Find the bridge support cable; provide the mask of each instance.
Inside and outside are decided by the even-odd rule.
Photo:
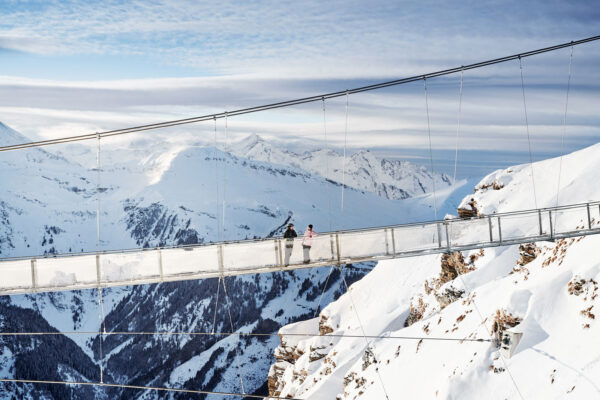
[[[100,197],[101,175],[101,137],[97,132],[97,148],[96,157],[97,181],[96,188],[97,206],[96,215],[97,247],[97,253],[96,260],[98,285],[100,284],[101,276],[99,255],[101,251],[100,221],[101,201]],[[102,288],[100,285],[97,290],[98,298],[98,303],[99,333],[98,337],[99,339],[99,362],[100,382],[103,383],[103,333],[106,333],[105,324],[105,316],[103,304],[103,297]]]
[[[456,183],[457,169],[458,159],[459,139],[459,135],[461,124],[462,106],[463,84],[464,71],[462,69],[460,76],[459,99],[458,110],[457,125],[455,145],[455,155],[453,177],[452,192],[452,196],[454,196],[454,192],[456,188]],[[455,209],[459,205],[455,203]]]
[[[574,46],[571,46],[571,49],[569,63],[568,76],[566,92],[565,107],[564,111],[563,126],[561,138],[561,148],[560,153],[559,166],[556,199],[555,206],[559,206],[560,180],[561,180],[562,164],[564,153],[564,141],[566,133],[567,115],[569,99],[569,95],[571,83],[572,65]]]
[[[340,209],[340,217],[339,230],[342,231],[344,226],[343,220],[344,214],[344,204],[345,184],[345,180],[347,157],[347,145],[348,123],[349,101],[349,95],[347,91],[346,93],[345,116],[344,139],[343,157],[342,174],[341,202]]]
[[[510,378],[511,382],[515,388],[521,400],[525,400],[508,365],[508,363],[503,356],[501,352],[498,352],[504,366]],[[486,323],[487,319],[486,317],[485,319],[477,304],[477,300],[473,297],[472,302],[473,300],[474,307],[481,321],[480,327],[482,324],[487,332],[489,332],[490,338],[485,341],[493,342],[493,337],[492,330],[488,328]],[[466,293],[473,293],[472,289],[468,286],[464,278],[463,279],[463,275],[459,270],[458,276],[462,284],[465,289]]]
[[[237,339],[235,343],[235,351],[237,363],[238,374],[242,393],[246,394],[243,380],[243,369],[241,365],[241,361],[239,355],[238,349],[240,342],[240,335],[237,335]],[[233,325],[231,311],[231,307],[228,294],[226,288],[225,277],[222,277],[221,279],[223,286],[224,293],[230,325],[231,332],[235,332]]]
[[[425,76],[423,79],[424,84],[425,104],[426,108],[427,124],[428,142],[429,146],[430,164],[432,180],[433,192],[434,218],[436,220],[438,219],[437,214],[437,209],[436,188],[435,181],[433,160],[432,145],[431,134],[430,121],[428,101],[427,78]]]
[[[364,327],[361,320],[356,307],[356,304],[353,299],[351,291],[346,281],[344,274],[343,268],[340,268],[341,277],[344,284],[346,288],[346,292],[349,297],[356,317],[358,322],[366,345],[365,349],[371,351],[371,345],[367,336],[365,332]],[[386,399],[389,400],[389,397],[384,383],[378,368],[375,369],[377,374]],[[376,357],[373,351],[374,358]]]
[[[217,227],[215,241],[222,241],[221,234],[221,229],[220,222],[221,224],[220,205],[220,189],[219,184],[220,180],[219,175],[219,153],[218,146],[217,123],[217,119],[215,118],[213,119],[214,125],[214,143],[215,165],[215,171],[216,193],[216,213],[215,218]]]
[[[113,331],[104,333],[107,336],[152,336],[156,335],[167,336],[177,336],[181,335],[190,336],[229,336],[252,337],[277,337],[281,336],[319,338],[327,337],[340,338],[354,338],[383,339],[406,340],[422,340],[452,342],[493,342],[493,339],[483,338],[455,338],[451,337],[407,336],[371,335],[327,334],[323,335],[314,333],[280,333],[240,332],[238,331],[234,332],[220,331],[214,332],[192,331]],[[44,332],[0,332],[0,337],[15,336],[50,336],[63,335],[67,336],[82,335],[90,336],[100,334],[100,332],[92,331],[57,331],[51,332],[48,331]]]
[[[221,281],[221,277],[219,277],[217,283],[217,289],[215,301],[215,307],[213,319],[212,329],[212,333],[213,335],[215,334],[216,326],[217,308],[218,309],[219,296]]]
[[[267,396],[250,394],[244,393],[224,392],[184,389],[150,386],[127,385],[123,384],[93,382],[71,381],[32,380],[30,379],[13,379],[1,378],[0,383],[12,383],[35,384],[51,384],[55,385],[107,387],[137,390],[149,390],[161,392],[209,395],[217,395],[231,397],[241,397],[255,399],[272,400],[270,399],[283,400],[304,400],[304,399],[273,396]]]
[[[228,124],[228,116],[225,112],[224,126],[225,132],[224,150],[223,165],[223,181],[222,212],[222,222],[221,226],[222,232],[221,237],[221,241],[225,240],[226,202],[226,196],[227,176],[226,172],[227,166],[227,157],[229,145]]]
[[[525,91],[523,74],[522,61],[521,57],[518,57],[519,63],[521,83],[523,103],[524,114],[528,145],[529,158],[531,170],[531,175],[533,190],[534,204],[536,209],[538,208],[537,204],[537,199],[535,183],[534,174],[533,159],[532,154],[531,141],[529,129],[527,108],[526,103]]]
[[[323,97],[322,101],[323,121],[323,127],[325,150],[326,176],[325,174],[326,183],[329,183],[330,178],[329,173],[329,149],[327,133],[326,107],[325,100]],[[329,231],[332,232],[331,204],[331,189],[329,184],[327,184],[328,209],[328,215]]]
[[[454,74],[463,71],[480,68],[522,58],[530,57],[560,49],[600,40],[600,34],[579,40],[511,55],[438,71],[369,85],[341,91],[333,92],[312,96],[235,110],[227,112],[228,117],[248,114],[297,105],[345,96],[347,93],[352,94],[375,90],[419,81],[425,78],[431,78]],[[100,132],[99,136],[104,137],[120,135],[200,122],[215,119],[225,118],[226,112],[212,114],[137,126]],[[0,152],[76,141],[89,140],[95,138],[95,133],[72,136],[6,146],[0,146]]]

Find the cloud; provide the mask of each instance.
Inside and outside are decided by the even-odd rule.
[[[0,33],[9,48],[43,54],[146,55],[159,64],[193,67],[210,74],[257,74],[263,77],[376,77],[409,75],[427,69],[436,69],[539,47],[595,34],[600,26],[600,20],[589,17],[598,13],[592,3],[575,5],[561,4],[548,5],[541,1],[524,3],[515,1],[444,3],[424,1],[407,1],[399,2],[373,1],[367,6],[361,2],[311,0],[300,2],[287,1],[271,2],[244,2],[225,0],[216,5],[212,2],[169,0],[121,2],[116,0],[90,1],[61,0],[63,1],[9,3],[0,7],[4,18]]]

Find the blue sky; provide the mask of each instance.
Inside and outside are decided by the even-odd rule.
[[[335,90],[437,70],[600,34],[600,8],[592,1],[486,1],[453,2],[413,1],[281,1],[211,2],[166,0],[154,1],[1,1],[0,8],[0,99],[0,120],[34,139],[85,133],[175,118],[187,117]],[[495,148],[498,161],[522,157],[524,129],[518,63],[514,62],[466,73],[461,144],[475,156]],[[369,148],[391,157],[422,157],[426,146],[423,89],[421,83],[351,97],[351,147]],[[569,49],[523,61],[531,128],[537,158],[559,154],[569,57]],[[600,42],[575,47],[567,151],[597,142],[600,137],[599,90]],[[234,136],[255,133],[285,140],[320,140],[322,133],[319,103],[294,109],[245,117],[230,122]],[[459,82],[456,76],[429,81],[433,143],[440,162],[453,152]],[[328,104],[329,137],[336,145],[342,142],[343,101]],[[182,133],[202,133],[204,127],[183,127]],[[491,158],[482,156],[481,166]]]

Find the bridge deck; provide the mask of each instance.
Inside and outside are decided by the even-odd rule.
[[[0,295],[4,295],[130,285],[269,272],[281,270],[317,267],[491,247],[588,235],[600,234],[600,202],[490,215],[476,218],[446,220],[321,234],[313,239],[309,263],[303,263],[302,238],[297,238],[294,243],[289,265],[285,267],[285,240],[279,238],[163,248],[123,250],[8,259],[0,259]]]

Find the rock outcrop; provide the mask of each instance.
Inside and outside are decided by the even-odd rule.
[[[457,211],[460,218],[471,218],[476,217],[479,215],[479,211],[477,207],[477,203],[475,199],[471,198],[469,202],[467,203],[467,207],[461,207],[457,208]]]
[[[518,264],[523,266],[531,262],[536,259],[537,255],[540,254],[540,249],[536,247],[535,243],[528,243],[519,245],[519,259]]]

